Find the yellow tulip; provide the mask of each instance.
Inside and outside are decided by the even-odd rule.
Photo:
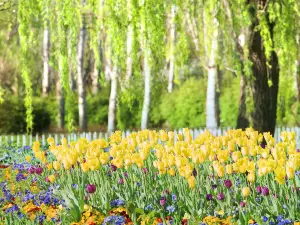
[[[250,188],[248,187],[244,187],[242,190],[242,194],[244,197],[248,197],[250,193]]]
[[[255,174],[252,172],[250,172],[247,176],[247,180],[252,183],[255,181]]]
[[[168,170],[168,174],[172,176],[175,176],[175,172],[174,168],[171,168]]]
[[[227,164],[229,165],[226,165],[226,173],[230,175],[231,174],[233,173],[233,168],[231,164]]]
[[[59,170],[60,168],[60,162],[56,161],[53,162],[53,167],[55,170]]]
[[[55,179],[55,176],[53,175],[49,175],[48,178],[51,183],[53,183]]]
[[[53,166],[52,163],[48,163],[47,165],[47,169],[50,170],[54,167]]]
[[[193,189],[194,188],[196,183],[195,184],[196,180],[194,176],[190,176],[188,179],[188,183],[190,188]]]
[[[27,155],[26,154],[25,158],[27,162],[30,162],[31,161],[31,157]]]
[[[88,172],[89,168],[88,164],[86,163],[82,163],[81,166],[81,170],[82,168],[83,172],[86,172],[84,173]]]

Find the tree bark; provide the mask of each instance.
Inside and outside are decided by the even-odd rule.
[[[176,6],[177,5],[173,4],[171,10],[171,16],[170,21],[171,25],[170,34],[170,55],[169,68],[168,87],[168,91],[170,94],[173,90],[174,82],[175,64],[175,53],[176,35],[176,26],[175,22],[176,12]]]
[[[144,62],[144,99],[142,113],[141,129],[147,129],[148,125],[148,121],[150,105],[151,97],[151,68],[149,62],[149,58],[150,56],[149,51],[146,47],[145,51]]]
[[[78,99],[79,119],[79,129],[82,130],[86,130],[87,128],[87,124],[86,103],[86,96],[85,83],[84,62],[84,51],[86,31],[84,17],[83,18],[83,23],[81,28],[80,29],[78,45],[77,59],[77,63],[78,89]],[[85,0],[82,0],[82,5],[85,5]]]
[[[97,65],[97,63],[95,59],[94,60],[94,67],[92,73],[91,71],[92,87],[92,94],[95,95],[99,92],[100,85],[99,83],[99,79],[100,71]]]
[[[58,103],[58,127],[59,129],[63,129],[65,124],[65,103],[63,87],[61,83],[61,79],[59,77],[58,80],[56,82],[56,95]]]
[[[240,77],[240,89],[239,104],[238,113],[237,124],[237,128],[240,129],[246,129],[248,126],[249,128],[249,121],[246,115],[247,108],[246,105],[246,77],[242,74]]]
[[[43,44],[43,71],[42,88],[42,92],[43,96],[47,96],[49,92],[50,88],[50,74],[49,57],[50,39],[50,33],[48,28],[47,27],[44,29]]]
[[[253,125],[254,129],[260,132],[269,132],[274,135],[276,121],[277,101],[279,81],[279,68],[278,59],[276,53],[272,50],[270,61],[271,68],[266,65],[267,61],[265,54],[265,50],[263,40],[261,36],[260,31],[255,31],[253,25],[253,40],[250,46],[250,56],[253,63],[252,69],[253,75],[255,79],[252,82],[252,86],[254,102],[254,111],[252,115]],[[273,30],[274,24],[269,23],[269,29],[271,37],[273,41]],[[268,80],[268,76],[273,85],[269,86]],[[255,26],[259,23],[257,18]]]
[[[218,27],[217,29],[216,27],[211,40],[211,46],[209,58],[208,63],[208,70],[207,68],[208,76],[207,86],[206,105],[206,127],[209,128],[214,128],[218,127],[217,113],[216,100],[216,85],[218,73],[218,67],[216,61],[216,56],[218,48]],[[214,21],[215,24],[218,21]]]
[[[132,12],[131,0],[127,0],[128,18],[129,22],[127,30],[127,44],[126,42],[127,50],[126,68],[126,83],[127,85],[131,77],[132,73],[132,62],[133,64],[132,57],[133,37],[133,30],[132,21],[132,17],[131,10]]]
[[[295,62],[295,92],[296,92],[295,94],[297,102],[300,103],[300,36],[299,33],[296,37],[296,42],[298,46],[297,51],[297,58]]]
[[[116,108],[117,92],[117,68],[118,67],[114,66],[112,71],[110,81],[111,79],[111,86],[109,102],[108,122],[108,132],[113,132],[115,129]]]

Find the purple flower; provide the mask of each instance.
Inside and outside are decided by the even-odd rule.
[[[225,180],[224,183],[225,187],[229,188],[232,187],[232,183],[231,180]]]
[[[213,190],[217,188],[217,185],[215,184],[213,184],[212,187]]]
[[[124,205],[124,201],[120,199],[115,199],[117,200],[112,200],[110,203],[111,207],[115,207],[122,206]]]
[[[36,167],[35,169],[35,173],[39,175],[43,172],[43,168],[41,167]]]
[[[96,185],[92,184],[88,184],[88,186],[87,184],[85,188],[88,193],[90,193],[90,194],[95,192],[96,190]]]
[[[243,201],[241,201],[240,204],[241,207],[245,207],[246,205],[247,204]]]
[[[143,168],[143,171],[146,175],[149,171],[148,168]]]
[[[260,194],[262,193],[262,187],[261,186],[257,186],[256,188],[256,192]]]
[[[119,178],[118,183],[118,184],[122,184],[120,185],[124,184],[124,179],[123,178]]]
[[[262,189],[262,193],[264,196],[268,196],[269,195],[269,191],[268,187],[263,187]]]
[[[171,206],[167,206],[166,209],[169,213],[173,213],[175,210],[175,208],[172,204]]]
[[[124,177],[128,178],[128,173],[126,172],[124,172]]]
[[[206,196],[206,200],[210,201],[210,200],[214,199],[213,198],[212,194],[207,194]]]
[[[117,167],[114,165],[112,163],[110,167],[113,172],[117,170]]]
[[[16,181],[18,182],[22,180],[26,180],[28,178],[22,173],[18,173],[16,176]]]
[[[174,194],[172,194],[172,200],[175,202],[177,200],[177,196]]]
[[[197,170],[194,168],[192,172],[192,174],[195,178],[197,175]]]
[[[166,204],[166,198],[164,197],[163,196],[160,200],[160,205],[163,206]]]
[[[224,200],[225,196],[222,192],[217,194],[217,199],[220,200]]]
[[[28,170],[28,173],[31,174],[35,173],[35,168],[34,167],[30,167]]]

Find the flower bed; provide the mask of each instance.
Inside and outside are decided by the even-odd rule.
[[[300,152],[296,149],[295,134],[286,132],[281,133],[282,142],[276,143],[269,133],[260,134],[249,128],[245,131],[237,130],[228,131],[226,136],[215,137],[207,131],[193,141],[189,129],[184,129],[183,134],[178,136],[174,144],[174,133],[162,131],[144,131],[133,133],[128,138],[122,138],[120,132],[113,133],[108,142],[103,139],[89,142],[85,139],[69,143],[64,138],[60,144],[55,144],[53,138],[48,138],[48,146],[40,146],[40,142],[35,142],[31,148],[26,147],[18,149],[11,145],[7,147],[7,158],[2,159],[0,173],[1,180],[0,203],[0,223],[9,224],[138,224],[146,225],[159,224],[300,224]]]

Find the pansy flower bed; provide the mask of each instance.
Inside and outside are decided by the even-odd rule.
[[[162,224],[190,225],[219,224],[289,224],[300,225],[300,151],[296,149],[295,132],[282,132],[281,141],[277,143],[269,133],[260,134],[251,128],[244,130],[229,130],[225,136],[215,137],[207,131],[193,140],[190,131],[186,129],[174,138],[174,132],[144,130],[123,138],[120,131],[113,133],[108,140],[100,139],[89,142],[84,138],[67,144],[66,138],[55,144],[53,137],[47,140],[47,146],[41,146],[39,142],[35,142],[32,147],[17,148],[10,144],[0,166],[0,224],[104,224],[139,224],[143,225]]]

